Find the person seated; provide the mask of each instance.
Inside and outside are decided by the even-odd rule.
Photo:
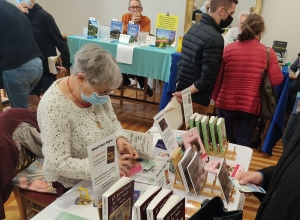
[[[201,13],[209,13],[210,3],[210,1],[205,1],[204,5],[199,9],[203,12]]]
[[[238,34],[242,33],[241,32],[241,27],[244,22],[250,14],[250,12],[248,11],[242,11],[239,15],[239,20],[238,27],[234,27],[230,28],[226,34],[225,33],[224,40],[224,47],[225,47],[229,44],[233,42],[237,39]]]
[[[201,14],[202,14],[202,11],[198,9],[197,9],[193,11],[192,16],[192,21],[196,22],[196,13]]]
[[[123,34],[127,33],[128,24],[129,22],[133,22],[135,24],[139,24],[140,26],[140,31],[150,33],[151,22],[150,19],[146,16],[144,16],[140,13],[142,13],[143,9],[141,2],[138,0],[129,0],[129,8],[128,6],[129,13],[127,13],[122,16],[123,28]],[[140,88],[144,88],[144,83],[145,77],[140,76],[136,76],[130,75],[123,73],[123,81],[124,85],[129,86],[131,83],[130,78],[136,77],[138,82],[140,86]],[[153,90],[151,89],[149,85],[148,84],[147,91],[147,95],[150,97],[154,96],[153,95]]]
[[[258,193],[253,193],[261,202],[257,212],[255,220],[279,220],[286,219],[293,220],[300,219],[300,209],[295,207],[300,207],[300,192],[299,187],[300,183],[300,179],[297,174],[300,172],[300,127],[295,133],[286,150],[279,160],[276,166],[268,167],[256,172],[243,172],[236,175],[235,178],[238,179],[240,184],[252,183],[261,186],[266,190],[266,194]],[[246,197],[250,195],[249,193],[245,193]]]
[[[62,194],[69,188],[72,187],[81,180],[91,180],[87,150],[88,146],[114,133],[116,137],[116,143],[118,151],[123,155],[119,157],[119,166],[120,174],[124,176],[129,175],[129,170],[132,166],[128,159],[138,159],[138,154],[127,140],[127,136],[115,114],[109,96],[109,91],[118,88],[122,81],[122,76],[117,63],[111,55],[96,44],[86,44],[75,54],[74,61],[73,71],[70,76],[55,81],[42,97],[39,105],[37,114],[39,126],[41,131],[41,138],[43,146],[44,163],[43,170],[46,180],[51,183],[56,188],[58,196]]]

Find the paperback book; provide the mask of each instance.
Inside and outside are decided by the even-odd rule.
[[[88,22],[88,34],[87,38],[89,39],[93,38],[97,38],[98,34],[98,30],[99,22],[94,19],[96,18],[90,18]]]
[[[110,34],[110,38],[117,39],[119,39],[120,34],[124,33],[123,32],[123,22],[116,21],[112,20],[111,23]]]
[[[136,24],[132,24],[130,23],[128,24],[127,35],[129,35],[130,36],[129,43],[137,43],[139,40],[140,25]]]
[[[193,188],[193,186],[190,178],[188,172],[187,167],[192,159],[194,155],[194,151],[191,147],[185,150],[184,155],[181,160],[178,164],[179,169],[181,177],[182,177],[184,187],[186,192],[189,193]]]
[[[225,156],[225,150],[227,147],[227,143],[228,145],[227,140],[226,133],[225,122],[224,118],[218,118],[216,125],[217,129],[217,133],[219,141],[219,146],[221,155],[224,156]]]
[[[121,219],[132,219],[133,196],[134,192],[134,181],[129,178],[123,176],[120,180],[113,185],[103,194],[102,199],[102,220]]]
[[[157,220],[176,220],[176,219],[180,220],[185,218],[185,198],[182,199],[178,196],[172,195],[163,207],[157,216]]]
[[[229,196],[231,191],[233,187],[233,186],[229,178],[228,177],[229,172],[227,164],[225,159],[223,158],[220,165],[220,169],[218,171],[217,176],[220,183],[221,189],[221,191],[228,205],[229,202]]]
[[[228,162],[227,163],[226,162],[227,166],[229,172],[228,175],[229,176],[233,177],[242,172],[243,172],[243,170],[244,166],[236,163]],[[217,174],[219,170],[221,163],[221,161],[215,160],[210,160],[207,164],[206,162],[204,169],[210,173]]]
[[[202,138],[206,151],[207,153],[208,151],[208,153],[212,151],[211,146],[211,138],[209,126],[209,117],[207,116],[203,116],[201,122],[201,128],[203,136],[203,140]]]
[[[213,152],[216,154],[220,153],[219,148],[219,143],[218,139],[216,123],[218,118],[217,116],[211,116],[210,121],[209,119],[209,124],[211,139],[213,148]]]

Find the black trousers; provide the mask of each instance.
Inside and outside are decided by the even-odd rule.
[[[145,77],[132,75],[130,74],[124,74],[123,72],[122,76],[123,74],[123,81],[125,82],[129,80],[129,78],[133,78],[136,77],[139,84],[140,88],[144,88],[144,83]]]

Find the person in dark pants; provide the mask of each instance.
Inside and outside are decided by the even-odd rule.
[[[27,16],[27,17],[31,25],[33,35],[38,46],[43,56],[43,76],[37,84],[30,93],[29,102],[30,107],[36,109],[39,103],[41,94],[45,93],[52,84],[56,79],[56,75],[50,73],[48,65],[48,57],[57,55],[56,48],[58,49],[61,54],[62,62],[62,66],[57,66],[58,71],[59,69],[59,74],[69,75],[70,65],[71,67],[70,59],[70,55],[67,43],[56,24],[54,18],[38,4],[34,0],[30,0],[30,5],[24,2],[16,6]]]
[[[236,131],[236,144],[250,147],[253,134],[255,128],[254,123],[260,114],[261,103],[260,92],[260,87],[262,80],[261,72],[267,67],[267,51],[266,46],[260,43],[261,36],[265,29],[263,18],[259,15],[255,14],[250,14],[241,27],[242,31],[238,36],[238,40],[230,44],[224,49],[223,60],[213,94],[213,100],[215,100],[215,106],[219,109],[218,116],[225,118],[226,132],[228,139],[231,139],[235,125]],[[280,70],[274,49],[270,49],[270,57],[267,71],[270,82],[272,86],[277,86],[283,81],[283,75]]]

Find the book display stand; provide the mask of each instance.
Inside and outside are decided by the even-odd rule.
[[[208,177],[208,173],[206,173],[206,177],[202,184],[202,185],[201,189],[200,194],[205,196],[212,197],[218,196],[224,199],[224,197],[222,193],[221,192],[221,188],[220,186],[216,184],[217,176],[217,174],[214,174],[215,177],[214,178],[213,182],[209,182],[207,178]],[[235,187],[232,187],[229,193],[229,200],[230,202],[234,202],[234,195],[236,192],[234,188]]]
[[[229,160],[233,160],[233,162],[236,158],[236,147],[235,145],[233,150],[228,150],[229,142],[227,142],[225,146],[225,148],[224,155],[221,154],[221,152],[217,154],[212,151],[208,152],[207,151],[207,155],[216,157],[220,158],[224,158]]]

